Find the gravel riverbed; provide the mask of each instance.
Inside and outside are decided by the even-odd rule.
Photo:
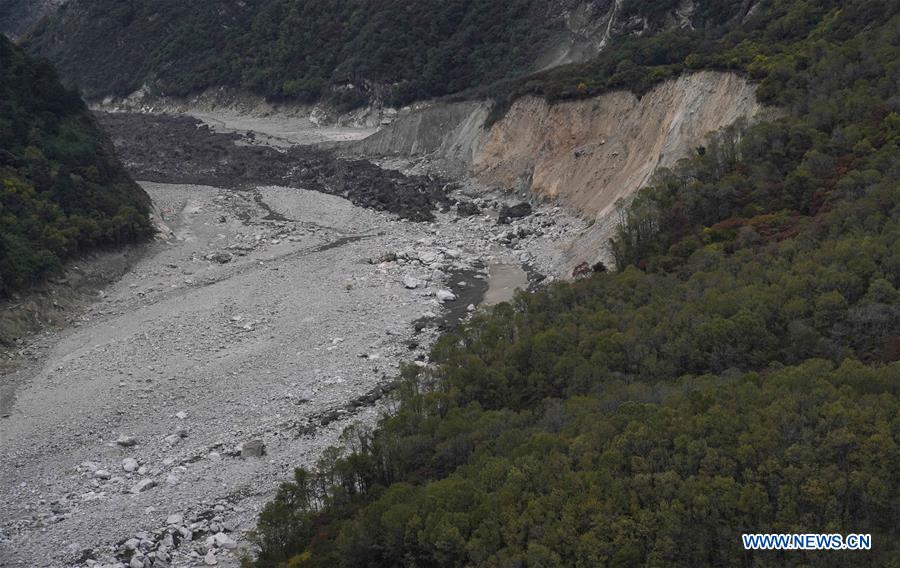
[[[553,278],[565,241],[584,229],[584,224],[547,205],[508,225],[497,225],[498,198],[478,198],[479,214],[459,217],[454,209],[435,213],[435,222],[412,222],[390,213],[360,208],[341,197],[281,186],[233,189],[175,184],[143,183],[171,232],[162,236],[122,279],[102,291],[95,304],[68,328],[41,336],[21,349],[31,356],[1,380],[17,385],[8,415],[0,423],[0,567],[238,565],[259,510],[297,465],[311,465],[354,422],[372,425],[383,410],[382,390],[404,361],[425,364],[442,315],[473,286],[482,291],[492,265],[528,265]],[[488,291],[495,302],[511,294],[510,269],[504,267],[502,287]],[[418,332],[413,322],[434,322]]]

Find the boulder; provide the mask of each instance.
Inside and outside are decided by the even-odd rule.
[[[219,532],[213,536],[214,542],[217,547],[227,549],[233,549],[237,548],[237,542],[224,533],[223,532]]]
[[[418,253],[418,260],[424,264],[430,264],[436,262],[439,258],[437,253],[432,251],[422,251]]]
[[[456,299],[456,295],[449,290],[443,289],[436,292],[436,296],[439,301],[444,302],[452,301]]]
[[[137,440],[133,436],[121,435],[116,439],[116,444],[122,447],[132,447],[137,445]]]
[[[125,458],[122,462],[122,466],[123,470],[130,473],[136,471],[139,467],[138,461],[134,458]]]

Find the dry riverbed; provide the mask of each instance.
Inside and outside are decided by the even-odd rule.
[[[554,208],[544,207],[509,225],[497,225],[498,201],[478,198],[479,214],[461,217],[451,208],[429,223],[401,220],[395,214],[357,207],[342,197],[283,187],[232,189],[174,184],[143,183],[172,232],[158,242],[73,325],[35,340],[28,348],[37,355],[0,380],[16,386],[7,418],[0,420],[0,563],[4,567],[74,566],[150,566],[237,565],[259,510],[297,465],[312,465],[352,422],[373,424],[382,410],[378,399],[402,362],[425,363],[444,313],[467,314],[485,290],[489,272],[503,274],[503,281],[491,286],[491,301],[507,300],[521,275],[508,267],[527,263],[552,276],[564,240],[585,227]]]

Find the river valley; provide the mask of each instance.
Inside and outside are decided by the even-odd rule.
[[[427,350],[443,328],[477,309],[477,304],[503,302],[530,283],[522,265],[553,280],[559,276],[565,242],[587,225],[551,204],[537,204],[531,215],[498,224],[499,210],[514,201],[502,194],[478,192],[464,180],[448,188],[449,202],[437,205],[431,221],[410,221],[394,213],[353,205],[353,188],[344,196],[280,185],[254,184],[254,177],[232,185],[211,163],[206,180],[220,186],[178,182],[189,174],[158,163],[155,177],[137,167],[126,148],[123,157],[137,179],[152,198],[161,232],[123,276],[100,290],[95,301],[63,328],[26,339],[3,380],[3,417],[0,423],[0,565],[12,567],[63,566],[118,566],[151,554],[173,566],[211,565],[234,566],[251,547],[247,537],[261,508],[297,465],[313,465],[350,424],[373,425],[390,400],[385,391],[402,363],[428,365]],[[304,140],[353,137],[355,133],[330,130],[299,137]],[[457,211],[456,200],[475,205],[479,213]],[[245,132],[226,144],[249,144]]]

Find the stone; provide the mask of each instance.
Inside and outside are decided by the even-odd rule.
[[[241,447],[241,458],[261,457],[266,455],[266,450],[265,445],[262,440],[255,439],[244,443]]]
[[[187,418],[187,413],[183,411],[180,411],[175,414],[175,415],[179,420],[183,420]]]
[[[137,550],[140,544],[140,539],[134,538],[129,538],[124,544],[125,549],[131,551]]]
[[[214,541],[216,546],[220,548],[229,549],[234,549],[238,547],[236,541],[231,538],[223,532],[219,532],[214,535]]]
[[[172,486],[176,485],[181,482],[180,481],[180,480],[177,476],[170,474],[166,476],[166,484]]]
[[[214,550],[209,550],[204,557],[204,563],[208,566],[215,566],[218,562],[216,558]]]
[[[433,263],[437,261],[438,257],[437,253],[429,251],[423,251],[418,253],[418,257],[420,261],[425,264],[429,264]]]
[[[466,201],[459,201],[457,205],[457,212],[458,216],[463,217],[467,217],[477,215],[480,213],[480,209],[475,203]]]
[[[184,521],[183,515],[179,513],[175,513],[168,516],[166,520],[166,525],[183,525]]]
[[[134,458],[125,458],[122,462],[122,466],[123,470],[130,473],[136,471],[139,467],[138,461]]]
[[[135,494],[144,492],[155,487],[156,485],[156,481],[152,479],[143,479],[131,488],[130,492]]]
[[[116,439],[116,444],[123,447],[132,447],[137,445],[137,440],[133,436],[121,435]]]
[[[403,280],[404,286],[408,289],[416,289],[422,284],[419,280],[410,276],[406,276]]]
[[[94,472],[94,477],[98,479],[107,480],[111,478],[111,473],[107,470],[101,469],[99,469]]]
[[[131,559],[129,564],[129,568],[144,568],[144,556],[134,555]]]
[[[436,296],[439,301],[443,302],[452,301],[456,299],[456,295],[449,290],[442,289],[437,292]]]
[[[528,216],[532,213],[531,205],[526,202],[522,202],[512,206],[505,206],[501,208],[498,219],[498,224],[509,224],[512,219],[516,219]]]

